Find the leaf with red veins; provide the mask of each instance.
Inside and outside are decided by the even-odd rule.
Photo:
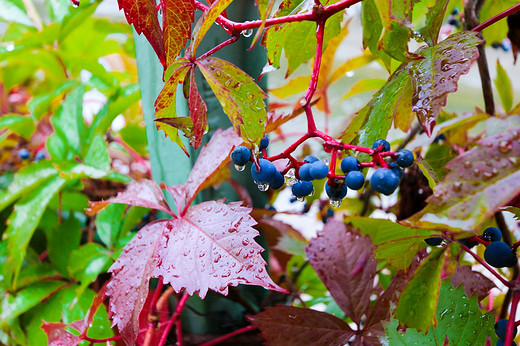
[[[132,240],[123,248],[123,252],[109,270],[112,274],[111,280],[107,286],[106,295],[110,297],[109,304],[109,317],[113,319],[112,326],[117,326],[122,337],[128,345],[134,344],[139,330],[139,316],[148,294],[149,282],[158,263],[156,253],[166,230],[171,232],[174,223],[170,220],[160,220],[151,223],[142,228]]]
[[[179,59],[172,64],[165,73],[165,78],[171,71],[171,74],[168,78],[163,88],[159,94],[154,104],[157,117],[170,117],[174,118],[177,116],[176,109],[176,93],[179,83],[184,80],[185,77],[191,67],[188,60],[184,59]]]
[[[81,341],[80,335],[75,335],[65,329],[66,327],[70,327],[70,324],[60,323],[51,323],[44,321],[41,327],[47,335],[48,341],[48,346],[73,346],[78,345]]]
[[[193,0],[161,0],[163,11],[163,29],[164,27],[163,38],[166,55],[166,62],[168,67],[172,63],[181,52],[191,34],[191,24],[194,20],[195,5]]]
[[[253,239],[260,234],[253,227],[256,223],[249,213],[252,209],[243,207],[238,202],[226,204],[221,201],[208,201],[190,208],[183,218],[171,220],[172,231],[165,231],[155,256],[158,260],[157,267],[153,273],[155,277],[162,276],[165,284],[170,284],[178,293],[184,288],[189,295],[198,293],[202,299],[210,289],[227,296],[228,286],[236,286],[240,284],[257,285],[268,289],[287,292],[272,281],[265,268],[266,263],[260,255],[263,250]]]
[[[173,198],[177,208],[177,211],[180,216],[182,209],[184,205],[186,193],[185,185],[184,184],[180,185],[175,185],[171,186],[164,184],[166,183],[161,183],[160,185],[161,189],[166,190]]]
[[[208,111],[206,103],[202,99],[196,84],[195,77],[195,70],[191,68],[190,75],[190,79],[189,100],[188,104],[190,112],[190,116],[192,120],[193,124],[193,141],[190,141],[190,144],[196,149],[201,145],[202,139],[206,131],[208,126],[207,119]]]
[[[416,53],[425,57],[423,59],[413,60],[407,64],[406,68],[411,76],[414,89],[412,103],[412,110],[416,112],[419,121],[429,137],[432,133],[437,117],[442,109],[446,104],[448,94],[457,91],[457,82],[461,75],[468,73],[471,65],[479,57],[477,46],[483,42],[478,36],[478,32],[464,31],[452,35],[435,46],[419,49]]]
[[[128,23],[133,25],[137,33],[140,34],[144,33],[145,36],[150,43],[164,68],[166,69],[165,47],[164,49],[162,30],[159,23],[155,1],[145,0],[118,0],[119,9],[123,9]]]
[[[310,263],[338,305],[355,323],[359,324],[363,315],[367,313],[370,305],[370,296],[373,290],[377,267],[373,252],[376,247],[372,245],[369,236],[363,236],[354,228],[350,225],[345,225],[342,221],[331,220],[325,226],[323,230],[319,232],[316,238],[311,239],[309,246],[305,249]]]
[[[309,309],[289,306],[277,306],[275,307],[269,307],[264,311],[256,315],[247,317],[250,322],[261,330],[261,334],[267,341],[269,345],[277,346],[296,345],[346,345],[351,338],[355,333],[348,325],[348,324],[339,318],[327,313]]]
[[[457,232],[477,230],[497,211],[520,193],[520,128],[518,128],[481,139],[475,147],[452,160],[446,166],[450,171],[440,183],[436,185],[434,194],[427,199],[428,204],[423,210],[400,222],[408,227]]]
[[[191,203],[199,191],[206,187],[206,182],[210,181],[212,176],[218,171],[229,164],[231,151],[237,146],[242,144],[242,139],[236,135],[231,127],[223,131],[219,129],[213,134],[210,141],[203,148],[199,155],[195,164],[192,169],[185,185],[186,193],[186,205],[192,204]]]
[[[472,271],[471,266],[458,266],[450,279],[453,287],[457,288],[462,283],[466,294],[469,298],[472,294],[476,294],[479,301],[483,299],[488,296],[490,290],[496,286],[491,280],[486,277],[481,273],[474,271]]]
[[[103,209],[111,203],[118,203],[154,209],[163,211],[171,215],[171,211],[165,200],[163,193],[160,188],[154,181],[143,179],[138,182],[133,182],[127,185],[125,191],[118,193],[118,195],[106,201],[96,202],[89,202],[90,208],[88,211],[88,215],[93,215]]]

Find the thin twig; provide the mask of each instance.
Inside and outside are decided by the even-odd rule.
[[[189,297],[190,297],[188,293],[184,293],[177,303],[177,305],[174,313],[171,317],[169,321],[167,323],[160,340],[159,343],[160,346],[164,345],[168,336],[170,330],[174,323],[176,322],[180,315]]]
[[[251,325],[246,327],[239,329],[215,339],[205,343],[199,346],[210,346],[215,345],[231,338],[238,335],[246,333],[252,331],[257,330],[257,327]]]

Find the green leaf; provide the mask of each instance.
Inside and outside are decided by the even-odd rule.
[[[217,58],[210,57],[196,63],[222,106],[223,110],[227,114],[233,125],[235,132],[241,136],[245,142],[254,143],[258,143],[264,135],[264,131],[267,120],[267,115],[264,100],[267,96],[251,77],[237,67],[230,63]]]
[[[47,11],[48,14],[52,22],[62,22],[62,21],[66,16],[70,14],[70,9],[73,7],[67,2],[56,0],[46,0],[45,3]]]
[[[520,129],[515,129],[487,137],[480,141],[476,147],[458,156],[445,166],[451,171],[435,189],[435,193],[427,199],[428,205],[421,211],[409,218],[402,221],[402,224],[413,227],[427,228],[453,232],[472,231],[478,230],[494,213],[520,193],[520,143],[518,139],[520,135]]]
[[[389,27],[386,28],[382,38],[380,42],[380,48],[393,58],[399,61],[406,61],[408,57],[408,44],[410,33],[410,29],[404,26],[400,23],[394,20],[392,20]]]
[[[423,261],[415,272],[412,279],[408,282],[400,296],[397,307],[394,313],[401,325],[417,329],[419,331],[427,331],[432,324],[436,321],[435,315],[440,287],[440,278],[444,255],[445,248],[439,248],[432,251],[428,257]]]
[[[504,69],[497,58],[497,67],[496,65],[497,74],[494,82],[504,109],[507,114],[512,109],[513,101],[513,88],[512,83],[507,73]]]
[[[25,139],[29,140],[31,135],[32,135],[36,128],[33,120],[29,117],[17,114],[4,114],[0,119],[0,129],[7,129],[20,136],[25,138]]]
[[[10,266],[4,268],[4,279],[9,286],[16,287],[16,282],[23,259],[25,256],[29,242],[49,202],[52,198],[62,187],[67,182],[60,177],[56,176],[45,183],[37,187],[17,202],[11,215],[8,220],[8,226],[4,234],[4,238],[8,243],[8,249]]]
[[[375,259],[384,260],[391,266],[400,270],[405,270],[409,267],[417,252],[426,246],[425,239],[430,236],[418,236],[412,237],[402,238],[383,243],[378,246],[375,252]]]
[[[468,299],[461,284],[456,290],[451,284],[449,279],[442,281],[440,291],[436,312],[437,327],[431,327],[426,335],[413,329],[407,329],[406,333],[402,334],[397,329],[398,325],[398,321],[394,319],[386,326],[386,341],[391,345],[414,345],[418,344],[423,345],[445,345],[446,336],[450,345],[484,345],[489,335],[491,338],[491,344],[495,344],[497,340],[494,330],[494,325],[495,317],[493,312],[482,314],[475,294]]]
[[[20,0],[0,0],[0,20],[7,22],[14,22],[29,26],[33,26],[34,25],[32,21],[27,14],[23,2]]]
[[[217,18],[226,8],[233,0],[219,0],[214,2],[210,7],[209,11],[205,12],[198,20],[193,31],[191,45],[190,44],[191,55],[195,56],[196,51],[200,43],[207,32],[214,23]]]
[[[81,238],[81,226],[79,221],[70,214],[69,218],[65,220],[60,224],[53,227],[47,236],[47,249],[49,258],[55,268],[59,270],[62,275],[68,277],[67,265],[69,264],[71,252],[79,247]]]
[[[108,173],[111,168],[111,164],[109,154],[107,149],[107,145],[102,135],[95,135],[91,144],[90,145],[84,158],[84,163],[89,166],[93,167],[101,171]]]
[[[120,232],[121,224],[123,220],[123,216],[127,207],[126,205],[122,204],[110,204],[104,209],[99,212],[96,217],[96,230],[97,234],[101,240],[107,247],[111,250],[115,241],[118,237]]]
[[[383,31],[383,23],[378,9],[374,0],[366,0],[362,2],[361,22],[363,29],[363,46],[371,51],[374,55],[382,60],[387,68],[389,69],[391,57],[378,47],[379,40]]]
[[[56,291],[63,287],[66,283],[62,281],[45,281],[30,286],[14,294],[8,293],[7,292],[3,295],[0,307],[0,328],[7,322],[15,318],[40,303],[44,299]]]
[[[426,16],[426,22],[425,26],[419,31],[426,42],[430,46],[434,46],[437,42],[440,29],[443,23],[444,18],[449,0],[442,0],[435,2],[434,6],[428,9]]]
[[[72,277],[76,278],[81,284],[80,290],[86,287],[91,283],[96,280],[98,275],[103,272],[106,271],[111,263],[111,257],[109,252],[99,244],[93,243],[88,243],[75,250],[71,253],[68,266],[68,270]]]
[[[42,281],[48,281],[54,278],[55,279],[59,277],[59,273],[48,263],[36,262],[38,263],[30,263],[24,266],[20,272],[19,278],[17,284],[18,289],[22,289],[26,287],[31,286],[38,282]]]

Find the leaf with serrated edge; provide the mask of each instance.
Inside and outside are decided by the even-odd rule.
[[[48,346],[61,346],[65,345],[74,346],[79,344],[82,340],[79,335],[75,335],[65,329],[71,325],[64,323],[51,323],[43,321],[43,323],[41,327],[47,335],[48,339]]]
[[[198,90],[195,79],[195,70],[191,68],[190,75],[189,102],[188,103],[190,114],[193,124],[193,140],[189,143],[196,149],[201,145],[202,139],[207,128],[207,115],[208,111],[206,103],[202,99]]]
[[[345,345],[356,334],[344,321],[330,314],[305,308],[286,306],[277,306],[275,307],[269,307],[264,311],[258,314],[247,317],[250,322],[261,330],[263,336],[270,345],[280,346],[291,345]]]
[[[468,73],[471,65],[478,57],[478,53],[477,46],[482,42],[477,33],[468,31],[454,34],[433,47],[419,49],[417,53],[425,57],[424,59],[414,60],[407,64],[406,69],[411,76],[414,90],[412,110],[416,112],[419,121],[427,134],[431,135],[438,115],[446,103],[448,94],[457,91],[457,82],[461,75]]]
[[[160,117],[176,117],[176,92],[179,82],[184,80],[187,72],[189,71],[190,67],[186,59],[180,59],[175,63],[171,65],[172,73],[159,94],[154,104],[157,116]]]
[[[218,17],[233,0],[216,0],[211,6],[208,11],[204,12],[197,22],[193,31],[193,35],[190,48],[191,50],[191,54],[195,55],[197,49],[202,39]]]
[[[119,9],[124,9],[125,16],[129,24],[132,24],[139,35],[143,33],[151,45],[158,57],[162,65],[166,68],[165,51],[163,41],[163,37],[157,14],[156,3],[149,0],[118,0]]]
[[[443,23],[444,18],[449,0],[441,0],[436,2],[432,7],[428,9],[426,16],[426,23],[425,27],[420,30],[421,35],[424,37],[429,46],[434,46],[437,42],[440,29]]]
[[[489,292],[492,288],[496,287],[494,283],[489,279],[479,272],[473,271],[470,266],[461,266],[459,265],[456,269],[450,280],[454,287],[457,287],[462,284],[464,288],[465,292],[468,297],[470,297],[475,293],[479,301],[483,299],[488,296]]]
[[[237,67],[230,63],[217,58],[210,57],[196,62],[205,78],[231,121],[236,132],[247,142],[254,143],[258,143],[264,135],[264,131],[267,118],[264,100],[267,96],[251,77]]]
[[[430,236],[415,236],[413,237],[409,237],[397,239],[380,244],[375,251],[376,259],[387,261],[389,265],[397,269],[404,270],[408,268],[417,252],[418,251],[426,246],[425,239]]]
[[[367,311],[370,305],[370,297],[374,283],[378,263],[374,259],[373,251],[375,247],[370,243],[370,238],[363,236],[351,226],[346,226],[343,222],[332,220],[325,225],[323,230],[319,232],[316,238],[311,239],[309,246],[305,249],[310,263],[331,294],[337,304],[354,322],[359,323],[362,317]]]
[[[413,329],[409,329],[403,334],[397,330],[398,324],[396,320],[392,320],[386,327],[386,341],[391,345],[411,345],[415,344],[422,345],[442,345],[446,337],[449,341],[449,345],[485,345],[489,335],[492,341],[492,345],[496,344],[497,338],[494,331],[494,312],[483,314],[480,311],[477,299],[475,296],[467,298],[462,287],[454,289],[449,280],[443,280],[441,284],[439,298],[436,310],[437,327],[431,327],[426,335]],[[422,302],[419,306],[413,307],[417,310],[421,309],[424,304]]]
[[[270,289],[286,292],[272,281],[265,268],[266,263],[261,256],[262,248],[253,240],[260,233],[251,227],[256,223],[249,214],[251,209],[243,207],[238,202],[226,204],[221,201],[208,201],[190,208],[183,217],[171,220],[159,220],[144,227],[123,250],[122,254],[109,270],[113,275],[112,280],[107,287],[107,295],[111,297],[110,302],[111,316],[127,343],[133,343],[139,327],[138,317],[148,292],[148,284],[150,277],[163,277],[164,283],[169,284],[179,293],[183,288],[190,296],[197,292],[203,299],[209,289],[225,295],[228,293],[228,286],[236,286],[240,284],[258,285]]]
[[[169,66],[176,58],[180,53],[190,36],[191,32],[191,24],[194,19],[195,5],[193,0],[161,0],[163,7],[163,29],[164,27],[163,37],[166,59],[166,66]]]
[[[482,224],[500,208],[520,193],[520,129],[515,129],[488,137],[479,141],[477,146],[452,160],[445,167],[452,171],[446,175],[441,183],[436,185],[434,194],[427,199],[428,205],[420,212],[401,222],[405,226],[443,230],[449,230],[453,232],[472,231],[479,229]]]
[[[138,182],[133,182],[127,185],[125,191],[118,193],[118,195],[106,201],[96,202],[89,202],[90,207],[89,214],[92,215],[105,208],[109,203],[120,203],[134,206],[138,206],[148,208],[160,210],[170,214],[170,209],[164,198],[163,193],[158,185],[154,181],[144,179]]]
[[[397,307],[394,313],[396,318],[400,321],[400,324],[422,331],[426,331],[435,321],[435,312],[439,295],[441,269],[443,262],[445,248],[440,248],[432,251],[427,259],[423,261],[414,274],[413,278],[407,284],[400,296]]]

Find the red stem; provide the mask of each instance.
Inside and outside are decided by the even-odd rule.
[[[121,340],[122,338],[122,336],[120,335],[116,335],[112,337],[101,339],[97,339],[89,337],[85,335],[80,335],[81,340],[90,341],[88,342],[95,343],[105,343],[111,341]],[[140,334],[147,331],[147,328],[143,328],[138,331],[138,334]],[[159,323],[159,327],[160,327],[166,323],[168,322],[162,322],[164,323]]]
[[[197,60],[201,60],[208,57],[212,55],[221,49],[235,42],[239,39],[239,35],[241,34],[236,34],[232,36],[232,37],[216,46],[207,52],[200,56]]]
[[[183,346],[182,335],[182,328],[181,319],[178,319],[176,323],[176,330],[177,346]]]
[[[510,8],[494,16],[473,28],[471,31],[478,32],[479,32],[502,19],[520,10],[520,3],[518,3]]]
[[[161,276],[158,281],[156,289],[152,298],[149,305],[149,309],[150,313],[149,312],[148,326],[144,340],[143,346],[147,346],[150,345],[153,338],[154,331],[157,325],[158,321],[155,321],[149,317],[155,317],[158,313],[156,306],[158,300],[162,290],[163,286],[163,279]]]
[[[178,302],[175,310],[174,313],[168,322],[163,333],[159,342],[159,345],[164,345],[168,336],[170,330],[174,323],[176,322],[180,315],[189,297],[189,293],[184,293]]]
[[[520,301],[520,292],[514,290],[511,305],[511,311],[510,309],[509,319],[506,328],[506,335],[504,343],[504,345],[512,345],[513,337],[515,325],[515,320],[516,312],[518,305]]]
[[[464,251],[468,252],[474,258],[489,271],[506,286],[510,288],[514,285],[511,282],[506,280],[497,272],[483,260],[466,246],[464,244],[460,243],[459,243]]]
[[[224,335],[201,345],[199,346],[208,346],[215,345],[231,338],[237,335],[243,334],[257,329],[257,327],[253,326],[249,326],[245,327]]]

